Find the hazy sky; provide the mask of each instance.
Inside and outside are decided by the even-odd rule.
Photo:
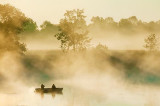
[[[145,21],[152,21],[150,20],[156,21],[160,19],[160,0],[0,0],[0,3],[8,3],[18,8],[23,12],[29,17],[36,21],[39,24],[37,25],[41,24],[44,20],[48,20],[52,22],[53,23],[58,23],[60,19],[61,18],[62,18],[66,10],[77,9],[84,9],[85,11],[85,16],[86,14],[88,23],[92,16],[112,17],[117,21],[119,21],[120,18],[126,18],[132,16],[136,16],[140,19],[141,19]]]

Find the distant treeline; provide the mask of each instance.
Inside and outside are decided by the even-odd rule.
[[[160,29],[160,20],[156,22],[153,21],[149,22],[144,22],[136,18],[138,17],[134,16],[133,16],[126,19],[122,19],[118,22],[115,22],[113,18],[112,17],[104,18],[97,16],[98,17],[93,17],[91,20],[91,22],[93,23],[89,24],[90,31],[92,29],[96,29],[98,28],[102,30],[110,31],[110,32],[114,31],[118,31],[124,33],[132,34],[142,32],[142,31],[149,32],[160,32],[159,27]]]
[[[87,25],[89,32],[96,31],[116,32],[118,31],[119,33],[123,34],[133,34],[138,33],[144,31],[144,32],[153,33],[160,33],[160,29],[159,31],[160,25],[160,20],[155,22],[156,21],[146,22],[145,22],[141,20],[137,19],[137,17],[136,16],[132,16],[128,18],[124,19],[122,19],[118,22],[114,21],[115,20],[111,17],[104,18],[102,17],[96,16],[98,17],[92,17],[91,22],[91,23]],[[40,31],[41,32],[48,32],[46,33],[52,34],[56,32],[58,32],[59,26],[58,24],[54,24],[48,21],[44,21],[42,25],[41,24],[39,29],[37,25],[33,20],[29,19],[31,20],[27,22],[24,25],[24,33],[28,33]]]
[[[160,33],[160,21],[154,22],[155,21],[148,22],[144,22],[136,18],[136,16],[133,16],[126,19],[122,19],[118,22],[115,22],[113,18],[109,17],[105,18],[97,16],[98,17],[92,17],[91,22],[91,23],[87,25],[85,19],[86,16],[83,15],[84,11],[79,9],[75,10],[68,11],[64,14],[65,18],[61,20],[59,24],[54,24],[48,21],[44,21],[43,24],[38,27],[35,21],[30,18],[26,17],[24,13],[12,6],[8,4],[2,5],[0,3],[0,50],[11,50],[26,51],[25,44],[19,42],[20,37],[23,38],[31,36],[39,36],[43,37],[52,36],[56,35],[58,33],[57,39],[61,41],[61,48],[69,49],[70,48],[75,48],[76,50],[76,47],[81,48],[85,48],[86,42],[89,44],[90,40],[87,35],[91,33],[92,37],[94,36],[98,36],[96,32],[114,33],[118,33],[126,35],[131,35],[142,32],[147,32],[148,34],[153,33]]]

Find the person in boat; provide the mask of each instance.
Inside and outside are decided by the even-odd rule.
[[[41,85],[41,88],[43,91],[45,86],[42,84]]]
[[[57,88],[56,87],[53,83],[52,88],[53,89]]]

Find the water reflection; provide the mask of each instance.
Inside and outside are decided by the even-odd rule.
[[[57,94],[59,95],[63,95],[63,92],[61,91],[56,91],[47,93],[41,92],[37,92],[35,91],[36,94],[40,94],[42,99],[43,97],[44,99],[44,95],[51,95],[53,99],[54,99]]]
[[[147,87],[140,87],[134,86],[134,88],[136,88],[131,90],[119,87],[114,87],[117,89],[114,89],[112,85],[110,88],[109,84],[105,87],[106,86],[100,87],[92,87],[91,85],[84,88],[86,85],[82,88],[83,87],[76,86],[72,81],[72,85],[58,84],[56,85],[60,85],[64,87],[63,92],[52,92],[46,93],[46,91],[42,92],[33,92],[35,91],[35,87],[29,88],[31,87],[28,87],[21,92],[16,93],[12,94],[4,93],[0,93],[0,97],[1,103],[0,101],[0,106],[160,106],[159,99],[160,101],[160,96],[159,89]],[[49,85],[51,84],[46,84]]]

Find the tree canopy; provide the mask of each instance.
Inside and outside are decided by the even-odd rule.
[[[23,21],[24,23],[27,19],[23,13],[14,7],[7,4],[5,5],[1,5],[0,3],[0,43],[1,41],[0,46],[0,50],[10,51],[12,50],[20,52],[22,52],[26,51],[25,44],[19,42],[19,37],[16,35],[23,31],[22,24],[23,26]]]
[[[37,26],[36,22],[35,22],[31,19],[29,18],[23,22],[22,27],[24,33],[32,33],[37,31],[38,30],[38,26]]]
[[[101,32],[105,32],[118,33],[122,35],[136,35],[138,33],[145,32],[150,33],[154,33],[152,32],[156,33],[156,32],[160,33],[159,29],[160,25],[160,21],[143,22],[142,20],[137,19],[137,17],[136,16],[132,16],[128,18],[119,19],[121,20],[117,22],[116,23],[112,17],[107,17],[105,18],[97,16],[98,17],[92,17],[91,22],[89,25],[89,31],[93,33],[93,32],[97,32],[94,30],[97,30]]]
[[[71,47],[74,51],[81,50],[85,49],[88,45],[91,39],[88,36],[88,32],[86,23],[85,18],[86,16],[83,15],[84,11],[82,10],[77,9],[77,10],[66,11],[65,15],[64,13],[64,18],[60,20],[60,24],[59,25],[60,29],[60,33],[59,33],[54,36],[59,40],[61,41],[61,46],[62,50],[67,51],[65,50],[70,50]]]
[[[48,21],[44,21],[42,25],[40,25],[41,30],[40,30],[43,34],[43,32],[46,33],[53,35],[53,34],[58,33],[58,27],[59,29],[58,25],[52,24],[52,23]]]
[[[158,43],[159,39],[158,36],[155,34],[151,34],[148,36],[147,37],[145,40],[145,43],[147,43],[143,46],[150,51],[157,51],[159,48],[159,41]]]

